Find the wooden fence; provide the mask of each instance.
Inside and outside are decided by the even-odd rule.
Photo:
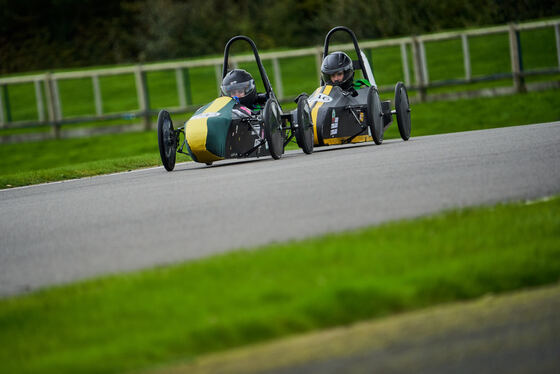
[[[422,101],[442,98],[450,95],[426,95],[429,88],[493,80],[512,79],[512,86],[508,89],[472,92],[469,96],[491,95],[509,92],[523,92],[527,90],[524,77],[535,75],[560,74],[560,19],[553,20],[505,25],[485,28],[364,42],[359,45],[363,50],[383,47],[400,46],[404,81],[409,89],[416,90],[417,96],[412,101]],[[137,117],[142,119],[142,129],[152,128],[151,118],[158,111],[150,106],[146,72],[175,70],[175,76],[179,106],[168,110],[173,113],[183,113],[192,111],[198,107],[191,102],[188,78],[188,69],[200,67],[214,66],[217,93],[221,82],[221,66],[223,58],[216,58],[102,69],[40,74],[15,77],[0,78],[0,128],[17,128],[50,125],[52,130],[48,137],[61,137],[60,125],[112,119]],[[469,37],[508,33],[511,65],[511,72],[473,77],[471,69],[471,58],[469,50]],[[558,66],[545,69],[523,70],[519,31],[553,27],[555,34]],[[435,81],[430,80],[428,63],[424,46],[428,43],[453,39],[461,39],[463,58],[464,78]],[[116,113],[104,113],[99,77],[134,74],[136,92],[139,106],[136,110]],[[70,117],[64,115],[59,90],[59,82],[63,80],[91,78],[95,108],[95,115]],[[38,118],[32,121],[11,121],[9,113],[10,105],[6,92],[6,86],[33,82]],[[319,80],[323,46],[278,52],[262,53],[261,59],[272,63],[275,93],[281,101],[287,101],[292,98],[285,97],[279,60],[292,57],[315,56],[316,72]],[[240,63],[254,61],[252,54],[232,57],[230,61],[235,66]],[[411,82],[408,51],[412,51],[414,82]],[[339,50],[353,50],[353,45],[349,43],[331,47]],[[394,89],[390,87],[380,87],[381,92]],[[457,97],[466,94],[457,92]],[[558,84],[547,84],[558,88]]]

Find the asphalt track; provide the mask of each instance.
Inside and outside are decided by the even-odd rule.
[[[387,140],[380,147],[370,143],[317,149],[312,155],[305,155],[300,151],[290,151],[279,161],[267,158],[218,162],[213,166],[191,163],[179,164],[171,174],[160,167],[130,172],[0,191],[0,297],[48,286],[110,273],[137,269],[201,257],[241,247],[247,247],[360,227],[390,220],[420,216],[452,208],[524,199],[536,199],[560,193],[560,122],[542,124],[412,138],[408,141]]]

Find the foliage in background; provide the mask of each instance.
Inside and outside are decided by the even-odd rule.
[[[343,24],[352,28],[360,38],[374,38],[430,32],[445,29],[486,25],[531,19],[560,14],[560,3],[553,0],[475,0],[471,1],[451,0],[436,2],[425,0],[377,0],[373,1],[355,0],[272,0],[224,2],[217,0],[118,0],[32,0],[20,1],[0,0],[0,74],[26,71],[190,57],[222,52],[225,43],[232,35],[243,34],[251,36],[260,48],[299,47],[321,44],[326,31],[334,26]]]

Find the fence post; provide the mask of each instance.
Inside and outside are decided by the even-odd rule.
[[[425,46],[424,42],[420,39],[419,40],[420,50],[420,54],[422,66],[422,76],[424,84],[427,85],[430,81],[429,77],[429,73],[426,55],[425,50]]]
[[[418,88],[418,97],[421,102],[426,101],[426,89],[424,77],[423,75],[424,69],[422,65],[423,64],[421,48],[418,38],[414,35],[412,44],[414,67],[415,78],[416,84]]]
[[[322,53],[323,52],[321,48],[317,48],[317,52],[315,55],[317,72],[318,74],[319,82],[321,82],[322,77],[321,70],[322,62],[323,58]]]
[[[45,73],[45,89],[47,101],[48,116],[54,138],[60,138],[60,125],[58,122],[57,99],[54,84],[51,73]]]
[[[151,130],[151,120],[150,111],[149,94],[147,85],[146,74],[142,69],[142,65],[137,65],[135,73],[137,94],[139,105],[140,113],[143,118],[143,123],[145,131]]]
[[[556,47],[558,63],[558,67],[560,68],[560,23],[559,25],[558,23],[554,25],[556,42]]]
[[[186,107],[186,99],[183,75],[182,69],[181,68],[177,68],[175,69],[176,81],[177,91],[179,100],[179,104],[182,108]]]
[[[465,79],[469,82],[472,78],[472,73],[470,59],[470,53],[468,41],[468,36],[465,34],[461,34],[462,47],[465,73]]]
[[[279,100],[281,100],[284,98],[283,87],[280,66],[277,58],[272,59],[273,64],[273,68],[275,81],[276,91]]]
[[[193,103],[192,96],[190,79],[189,70],[190,69],[186,68],[184,69],[183,70],[183,77],[185,85],[186,91],[186,98],[185,96],[186,101],[186,105],[190,105]]]
[[[526,92],[526,88],[524,78],[522,72],[523,71],[522,60],[521,48],[519,34],[515,24],[511,23],[509,25],[509,35],[510,53],[512,68],[513,82],[515,89],[516,93],[521,93]]]
[[[222,72],[219,64],[214,66],[216,80],[217,84],[217,96],[221,96],[221,88],[222,76]]]
[[[55,108],[55,117],[58,124],[60,125],[60,120],[62,119],[63,115],[62,103],[61,103],[59,91],[58,81],[55,76],[52,80],[53,95]]]
[[[103,108],[102,99],[98,75],[92,75],[92,82],[94,94],[95,105],[96,111],[96,115],[101,116],[103,113]]]
[[[370,48],[368,49],[367,49],[365,53],[367,53],[367,58],[370,65],[370,67],[372,71],[373,77],[371,77],[372,80],[376,80],[374,78],[375,74],[375,70],[372,55],[372,49]],[[362,74],[363,76],[363,71]]]
[[[0,86],[0,126],[3,127],[5,126],[6,122],[5,123],[4,110],[4,103],[2,91],[4,86]]]
[[[45,121],[44,108],[43,97],[41,87],[41,83],[39,80],[35,80],[34,83],[36,102],[38,117],[39,122],[43,122]]]
[[[402,63],[404,78],[404,82],[407,87],[410,86],[410,74],[408,60],[408,56],[406,42],[401,42],[400,47]]]
[[[44,87],[46,98],[48,121],[52,126],[54,122],[54,107],[52,91],[51,86],[51,75],[50,73],[46,73],[44,79]]]
[[[13,122],[12,121],[11,108],[9,94],[8,85],[3,85],[2,87],[3,101],[2,105],[5,105],[5,119],[7,123]]]

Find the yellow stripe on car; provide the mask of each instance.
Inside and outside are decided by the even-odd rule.
[[[231,97],[227,96],[223,96],[214,100],[213,103],[202,113],[209,113],[218,112],[226,106],[229,102],[233,100]]]
[[[334,145],[343,144],[344,141],[350,137],[339,137],[337,138],[329,138],[323,139],[324,144],[329,145]],[[351,143],[357,143],[369,141],[371,141],[374,139],[369,135],[359,135],[361,136],[357,136],[353,139],[352,139]]]
[[[206,149],[206,145],[208,129],[207,124],[208,116],[202,116],[198,117],[198,115],[206,113],[214,113],[218,112],[226,106],[232,99],[231,97],[224,96],[218,98],[211,103],[203,112],[196,115],[187,122],[185,134],[190,150],[196,157],[199,162],[207,163],[223,159],[224,158],[215,155]]]
[[[315,102],[312,109],[312,119],[314,134],[314,144],[317,145],[319,144],[318,138],[317,127],[317,117],[319,108],[323,105],[324,101],[315,101]],[[321,93],[328,96],[331,91],[333,86],[329,85],[326,85]],[[319,94],[316,90],[312,96],[312,97]]]

